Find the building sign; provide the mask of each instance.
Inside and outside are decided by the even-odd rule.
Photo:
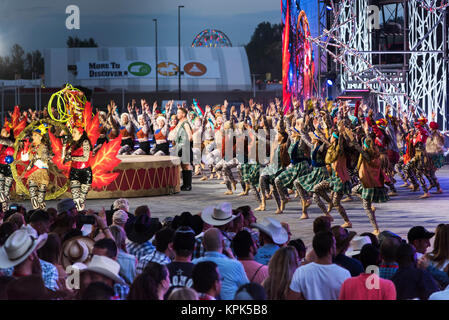
[[[199,62],[188,62],[184,67],[184,72],[188,75],[192,76],[193,77],[199,77],[205,75],[207,71],[207,67],[203,64]]]
[[[159,75],[169,77],[173,76],[177,76],[178,70],[179,70],[178,66],[174,63],[167,61],[163,61],[165,62],[160,62],[157,66],[157,71]]]
[[[178,77],[178,65],[174,62],[167,60],[158,62],[157,68],[154,67],[154,64],[142,61],[98,61],[76,62],[77,70],[76,79],[89,79],[93,80],[102,79],[144,78],[155,78],[157,72],[159,77],[164,78],[174,78]],[[182,78],[220,78],[219,66],[217,61],[184,61],[182,70],[184,71]]]

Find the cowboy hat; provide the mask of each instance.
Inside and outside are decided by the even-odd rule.
[[[205,208],[202,212],[201,217],[204,222],[210,225],[215,226],[221,226],[226,224],[236,218],[236,216],[232,215],[232,207],[231,203],[225,202],[221,204],[216,206],[210,206]]]
[[[162,226],[158,218],[150,218],[148,215],[144,214],[136,218],[132,223],[128,223],[125,225],[125,229],[128,239],[133,242],[140,244],[147,241],[153,237],[153,236]]]
[[[75,263],[83,263],[85,264],[89,262],[91,258],[91,254],[95,243],[93,239],[83,236],[79,236],[70,239],[64,242],[62,246],[62,264],[64,268]]]
[[[81,272],[89,271],[98,273],[111,279],[116,283],[125,284],[124,280],[119,276],[120,264],[114,260],[108,257],[104,256],[94,255],[89,263],[85,269],[80,269]]]
[[[268,235],[272,238],[273,242],[280,245],[283,244],[288,241],[288,234],[286,230],[284,229],[279,221],[275,219],[270,217],[266,217],[265,220],[269,223],[265,224],[251,223],[251,227],[259,229],[261,233],[262,232]]]
[[[340,226],[336,226],[331,229],[336,241],[336,245],[337,249],[342,249],[347,247],[347,246],[355,236],[357,232],[351,231],[346,230],[348,229],[343,228]]]
[[[347,252],[346,251],[346,256],[352,256],[360,254],[362,247],[366,244],[370,244],[372,243],[370,238],[367,236],[357,236],[353,238],[350,244],[350,246]]]
[[[30,254],[37,250],[38,246],[44,244],[47,238],[47,234],[40,235],[37,238],[32,236],[26,229],[22,228],[17,230],[9,236],[4,245],[0,249],[0,268],[4,269],[13,267],[20,264],[27,259]]]

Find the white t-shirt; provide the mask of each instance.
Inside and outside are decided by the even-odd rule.
[[[323,265],[312,262],[296,269],[291,281],[290,288],[291,290],[302,294],[306,300],[338,300],[341,286],[345,280],[351,277],[350,272],[347,270],[335,264]]]
[[[434,293],[430,295],[429,300],[449,300],[449,285],[444,289],[446,290],[435,292]]]

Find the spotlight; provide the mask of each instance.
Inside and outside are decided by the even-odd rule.
[[[333,86],[333,81],[329,79],[327,81],[327,85],[329,86]]]
[[[330,5],[326,5],[326,9],[328,10],[332,10],[332,6]]]

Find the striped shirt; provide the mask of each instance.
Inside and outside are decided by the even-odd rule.
[[[149,241],[144,242],[139,244],[131,241],[128,238],[126,242],[126,247],[128,254],[134,255],[137,259],[138,261],[144,256],[153,253],[154,250],[155,252],[155,248],[151,242]]]

